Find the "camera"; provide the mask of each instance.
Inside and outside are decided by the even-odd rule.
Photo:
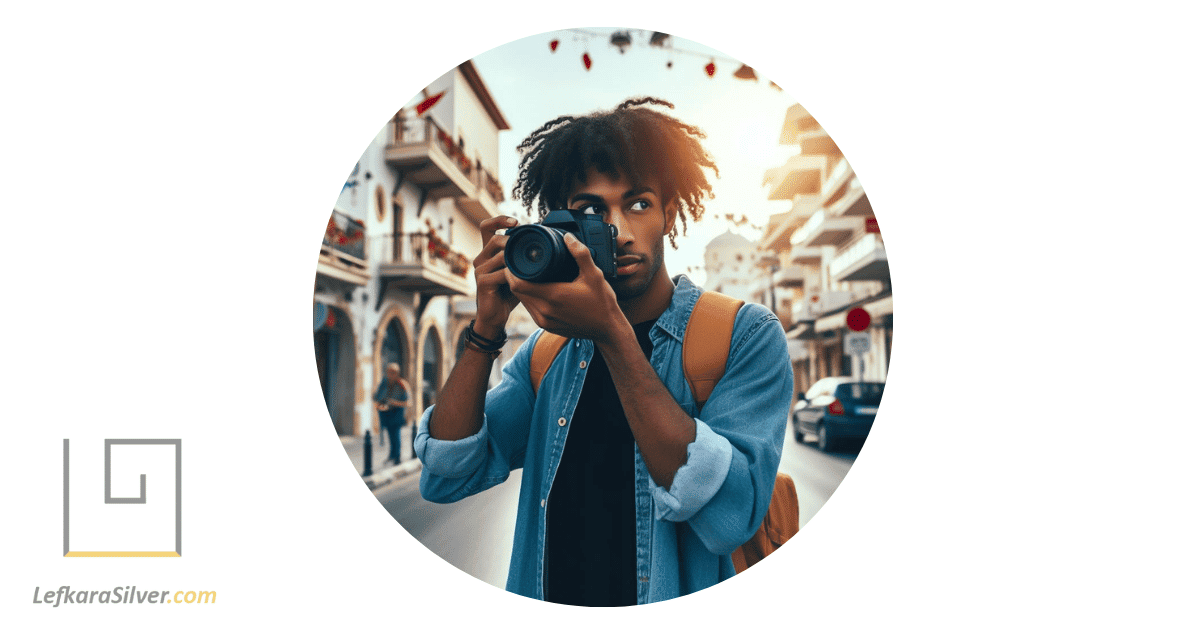
[[[616,227],[604,222],[602,215],[582,213],[560,209],[550,211],[540,223],[515,227],[507,230],[508,241],[505,247],[505,263],[512,273],[520,279],[537,283],[568,282],[578,277],[579,269],[562,236],[569,232],[587,246],[596,265],[610,282],[617,277],[616,248]]]

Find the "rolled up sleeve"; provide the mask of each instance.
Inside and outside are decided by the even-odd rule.
[[[761,305],[747,304],[739,313],[725,374],[714,388],[698,419],[696,440],[688,446],[688,460],[677,472],[669,490],[652,485],[657,518],[673,521],[686,521],[711,553],[728,554],[754,535],[768,509],[781,454],[793,389],[793,377],[784,332],[776,317]]]
[[[486,418],[480,431],[463,439],[452,441],[440,440],[430,437],[428,431],[428,420],[433,408],[432,406],[424,412],[415,443],[416,456],[422,461],[425,470],[432,474],[451,479],[467,477],[486,462],[488,432]]]
[[[727,439],[717,434],[702,421],[696,419],[696,439],[687,446],[687,462],[677,470],[669,490],[650,482],[656,506],[656,518],[678,522],[689,519],[711,500],[725,481],[733,456],[733,447]]]
[[[423,414],[414,444],[415,455],[422,461],[420,488],[423,498],[436,503],[453,502],[505,481],[512,470],[521,466],[526,446],[534,396],[528,376],[531,341],[527,341],[504,367],[501,383],[487,393],[482,427],[478,432],[462,439],[451,441],[435,439],[429,436],[428,425],[434,406],[427,409]],[[445,388],[439,393],[445,395],[463,393]]]

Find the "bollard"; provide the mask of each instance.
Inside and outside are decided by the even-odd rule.
[[[363,476],[366,477],[372,475],[372,443],[371,434],[368,429],[365,434],[363,450],[364,466]]]

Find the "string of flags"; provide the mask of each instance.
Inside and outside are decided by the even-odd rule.
[[[575,41],[582,43],[581,61],[585,71],[591,71],[594,61],[588,50],[590,40],[607,38],[607,43],[617,49],[620,54],[625,54],[627,50],[635,46],[643,46],[667,51],[666,69],[672,69],[674,65],[674,55],[679,54],[707,58],[707,63],[701,68],[709,78],[715,77],[718,72],[718,60],[723,65],[739,65],[732,75],[735,79],[758,82],[758,78],[753,68],[735,60],[674,47],[671,35],[657,31],[653,32],[624,30],[615,31],[610,34],[592,32],[579,29],[567,30]],[[550,53],[555,55],[563,43],[559,35],[548,41]],[[782,91],[774,82],[768,81],[770,87]]]

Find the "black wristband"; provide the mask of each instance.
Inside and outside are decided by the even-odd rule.
[[[473,318],[467,329],[467,343],[475,345],[486,352],[492,352],[500,350],[505,344],[507,340],[507,336],[502,329],[502,334],[501,338],[494,340],[483,337],[476,333],[473,328],[475,320]]]

